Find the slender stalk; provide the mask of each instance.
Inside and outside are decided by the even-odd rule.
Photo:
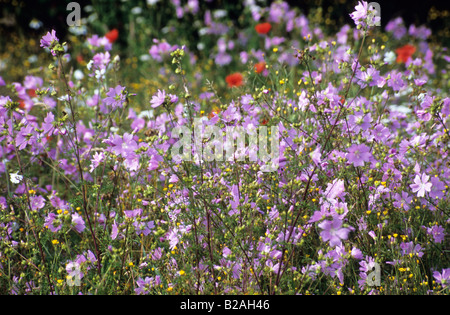
[[[80,154],[80,150],[76,123],[75,114],[75,110],[72,103],[71,95],[71,91],[69,87],[62,62],[61,55],[58,55],[58,61],[61,67],[61,74],[66,87],[66,90],[68,94],[68,102],[70,109],[72,118],[72,122],[74,131],[74,150],[80,178],[82,190],[82,194],[83,210],[86,218],[88,222],[89,229],[92,237],[95,249],[97,256],[97,271],[99,276],[101,276],[101,253],[97,244],[97,239],[93,229],[89,213],[88,212],[88,206],[86,184],[84,180],[83,169],[81,163]]]
[[[295,227],[302,212],[299,211],[294,222],[291,226],[288,237],[283,245],[282,249],[282,253],[280,259],[280,267],[278,271],[276,280],[274,285],[278,286],[282,275],[286,270],[289,264],[285,264],[284,268],[282,268],[283,261],[285,256],[286,244],[288,244],[292,236]],[[363,39],[362,40],[356,61],[355,67],[352,73],[344,98],[346,100],[351,87],[352,82],[357,71],[360,58],[366,35],[366,32],[364,31]],[[324,151],[327,145],[330,140],[332,135],[335,128],[338,124],[339,120],[344,108],[344,101],[340,108],[337,116],[333,125],[326,138],[325,143],[322,147],[322,152]],[[307,197],[309,188],[313,177],[318,167],[317,163],[309,177],[302,199],[305,203]],[[283,272],[280,271],[283,269]],[[351,104],[350,103],[347,107]]]
[[[39,250],[41,256],[41,260],[44,268],[45,268],[47,280],[49,284],[51,292],[53,295],[54,291],[53,285],[51,281],[49,271],[46,267],[46,257],[42,247],[42,245],[38,232],[37,234],[34,228],[34,225],[30,223],[29,214],[25,212],[28,223],[36,240]],[[28,185],[26,179],[24,180],[25,190],[26,202],[30,213],[32,212],[32,208],[30,198]],[[14,146],[16,158],[18,163],[21,174],[24,174],[24,172],[20,158],[18,153],[16,144],[14,142]]]
[[[213,253],[211,235],[210,215],[210,213],[208,209],[206,209],[207,229],[208,248],[211,264],[211,271],[213,278],[214,294],[217,295],[217,288],[215,284],[215,278],[216,280],[215,273],[212,263],[213,263]]]

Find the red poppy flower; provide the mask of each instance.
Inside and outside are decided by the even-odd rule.
[[[256,25],[255,28],[256,32],[260,34],[266,34],[270,31],[272,27],[271,24],[266,22],[267,23],[261,23]]]
[[[253,67],[255,68],[255,72],[259,74],[260,73],[264,71],[266,67],[266,63],[263,61],[258,63]]]
[[[109,41],[111,43],[113,43],[118,39],[119,33],[117,29],[112,29],[112,30],[108,32],[105,36]]]
[[[415,52],[416,50],[415,46],[408,44],[396,49],[397,58],[397,62],[401,63],[402,62],[407,62]]]
[[[212,118],[221,112],[221,109],[217,107],[214,107],[212,111],[211,112],[210,114],[209,112],[208,118],[212,119],[210,118]]]
[[[29,89],[28,91],[27,89],[27,94],[31,97],[35,97],[37,96],[35,90],[33,89]]]
[[[19,100],[19,108],[24,109],[25,109],[26,104],[25,104],[24,100]]]
[[[242,85],[243,83],[243,78],[242,74],[238,73],[234,73],[232,74],[231,74],[226,77],[226,81],[228,85],[230,88],[235,86],[238,87]]]
[[[77,62],[81,64],[84,62],[83,56],[80,54],[78,54],[76,58]]]

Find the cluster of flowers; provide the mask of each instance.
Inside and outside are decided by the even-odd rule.
[[[0,270],[5,275],[6,248],[18,249],[23,241],[34,239],[38,246],[47,239],[65,240],[67,246],[53,255],[68,276],[74,276],[73,266],[81,267],[81,280],[91,277],[93,291],[109,281],[127,286],[122,277],[130,277],[135,294],[168,293],[322,293],[331,288],[340,294],[346,285],[350,293],[415,292],[420,288],[407,279],[418,280],[426,292],[449,290],[450,272],[443,256],[449,221],[449,135],[450,100],[442,89],[431,84],[438,75],[435,60],[449,62],[445,51],[434,51],[426,40],[429,34],[427,28],[410,28],[407,39],[403,24],[397,20],[387,25],[386,32],[395,38],[414,42],[396,47],[377,43],[375,26],[379,20],[365,1],[359,2],[351,16],[357,27],[344,26],[336,37],[328,38],[284,2],[275,2],[268,8],[260,8],[252,1],[246,1],[255,23],[253,31],[266,42],[260,51],[242,52],[240,56],[256,61],[247,79],[239,71],[226,77],[229,88],[243,92],[218,110],[203,109],[182,80],[182,91],[161,87],[148,102],[152,115],[141,116],[131,107],[133,95],[125,87],[106,79],[116,70],[109,51],[118,34],[114,32],[102,39],[95,35],[87,40],[95,51],[88,65],[86,80],[103,89],[92,91],[77,85],[62,70],[63,91],[72,91],[56,100],[57,90],[40,77],[28,76],[24,82],[8,85],[27,106],[21,106],[9,96],[0,96],[1,171],[9,179],[5,185],[7,196],[0,197],[0,208],[13,211],[0,222],[1,259]],[[172,131],[178,126],[192,127],[193,118],[201,118],[204,126],[217,125],[225,132],[227,128],[241,126],[251,134],[260,126],[276,126],[279,133],[278,168],[273,172],[261,171],[267,161],[238,162],[236,157],[226,161],[173,161],[170,149],[177,140]],[[156,39],[149,53],[156,62],[162,62],[168,54],[179,68],[185,50]],[[41,46],[50,50],[60,68],[65,66],[60,56],[67,53],[52,30],[41,39]],[[299,28],[304,38],[300,43],[270,35],[275,25],[285,25],[287,34]],[[366,279],[376,263],[385,266],[383,285],[373,288]],[[288,86],[281,65],[301,70],[295,84]],[[36,285],[14,277],[7,286],[11,293],[19,293],[19,282],[32,292]],[[223,37],[218,41],[218,53],[223,55],[235,46]],[[186,7],[177,6],[178,15],[197,12],[196,1],[190,1]],[[31,221],[42,222],[46,238],[33,238],[34,226]],[[49,175],[53,173],[53,184],[41,187],[39,180]],[[45,110],[45,117],[34,116],[32,110],[41,104]],[[395,277],[399,270],[415,269],[413,276]],[[209,16],[209,34],[217,26]],[[239,154],[250,156],[252,148],[244,148]],[[360,43],[361,49],[351,48],[354,42]],[[32,165],[46,170],[36,172]],[[433,284],[428,271],[439,286]]]

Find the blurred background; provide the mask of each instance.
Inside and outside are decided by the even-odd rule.
[[[256,0],[229,1],[225,0],[77,0],[81,8],[82,27],[68,27],[66,20],[71,12],[66,10],[69,0],[0,0],[0,77],[9,82],[20,81],[27,75],[41,75],[48,64],[52,62],[52,56],[39,47],[40,38],[54,28],[60,41],[69,43],[71,69],[86,69],[87,63],[92,56],[92,52],[85,40],[95,34],[102,37],[113,31],[114,43],[112,54],[120,56],[122,66],[119,80],[138,93],[142,104],[148,103],[148,99],[153,92],[168,82],[172,82],[169,76],[170,68],[163,68],[164,62],[149,62],[149,49],[155,45],[154,39],[165,40],[171,45],[186,45],[191,57],[184,67],[188,76],[188,81],[206,91],[202,77],[206,72],[218,85],[219,92],[228,92],[224,77],[229,73],[245,70],[244,65],[240,62],[239,47],[231,48],[233,57],[229,63],[222,66],[217,61],[219,40],[238,42],[241,35],[249,37],[245,50],[262,45],[253,31],[255,22],[248,4],[253,4],[272,11],[264,13],[260,21],[264,21],[270,13],[274,13],[278,7],[288,4],[292,8],[297,8],[298,13],[307,17],[309,25],[333,36],[346,24],[353,27],[354,23],[350,16],[358,2],[357,0],[288,0],[284,1]],[[424,0],[420,1],[402,0],[377,0],[381,8],[381,28],[376,28],[376,32],[384,30],[387,23],[400,16],[407,30],[411,25],[424,26],[433,32],[427,39],[428,43],[448,49],[450,41],[450,0]],[[214,14],[214,25],[223,30],[206,37],[203,32],[207,23],[205,17],[207,12]],[[300,39],[301,29],[286,35],[284,25],[280,24],[271,31],[278,36]],[[408,36],[403,36],[400,41],[395,41],[394,45],[405,45],[411,40]],[[384,36],[383,42],[391,41],[391,37]]]
[[[66,7],[70,0],[0,0],[0,34],[4,38],[13,33],[21,32],[34,35],[33,22],[36,29],[46,30],[54,28],[62,38],[67,32],[66,18],[68,13]],[[402,17],[407,26],[411,24],[420,25],[425,25],[433,31],[433,35],[447,45],[450,37],[449,25],[450,15],[450,0],[424,0],[420,1],[402,0],[377,0],[381,7],[382,26],[384,27],[388,21],[398,16]],[[97,12],[96,19],[92,25],[100,25],[104,28],[123,30],[129,22],[130,13],[133,8],[151,6],[162,27],[167,25],[160,21],[168,20],[176,14],[170,0],[78,0],[82,10],[82,17],[92,16],[92,11],[88,12],[82,9],[88,7]],[[352,24],[349,13],[353,11],[358,1],[350,0],[286,0],[291,7],[298,7],[307,15],[313,13],[321,16],[328,25],[331,31],[337,30],[341,26],[347,23]],[[242,10],[242,1],[208,0],[204,1],[199,0],[199,16],[203,16],[201,11],[226,8],[233,20],[233,14],[237,17]],[[264,4],[270,5],[273,1],[267,1],[253,0],[257,4]],[[98,27],[97,32],[107,31]],[[182,4],[188,0],[176,0]],[[41,27],[37,28],[40,23]]]

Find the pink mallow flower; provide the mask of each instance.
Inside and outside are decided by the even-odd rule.
[[[30,197],[30,202],[31,208],[33,211],[37,211],[41,209],[45,206],[45,199],[41,196],[34,196]]]
[[[347,154],[347,158],[350,163],[353,163],[354,166],[364,166],[364,162],[369,162],[371,157],[370,148],[364,144],[354,144],[348,149],[349,153]]]
[[[48,135],[46,136],[50,136],[58,134],[58,129],[55,128],[55,124],[54,117],[53,113],[49,112],[48,112],[46,117],[45,118],[43,123],[42,124],[43,133],[46,134]]]
[[[431,191],[432,183],[428,182],[428,181],[430,177],[424,173],[423,173],[421,177],[417,174],[414,180],[415,183],[410,185],[410,188],[411,186],[413,192],[416,193],[417,191],[417,196],[419,197],[423,197],[425,196],[425,192],[429,192]]]
[[[378,25],[380,21],[380,17],[376,16],[376,12],[374,7],[370,5],[365,1],[359,1],[357,5],[356,7],[355,5],[355,11],[350,14],[350,16],[354,21],[357,26],[361,25],[361,27],[365,27],[368,26],[370,27]]]
[[[449,286],[450,286],[450,268],[446,268],[448,269],[443,269],[441,273],[437,272],[439,271],[434,271],[433,274],[433,276],[436,280],[436,282],[440,283],[444,289],[445,288]]]
[[[98,167],[100,163],[104,160],[105,156],[103,152],[99,152],[101,153],[95,153],[92,160],[91,161],[90,169],[90,173]]]
[[[76,231],[80,233],[84,231],[85,227],[85,223],[83,219],[79,214],[75,213],[73,214],[72,215],[72,221],[73,227]]]
[[[154,95],[152,97],[151,102],[150,100],[151,106],[152,108],[156,108],[164,104],[166,95],[164,90],[158,90],[158,92]]]
[[[33,145],[37,143],[37,134],[34,127],[30,125],[27,126],[22,128],[18,133],[16,137],[16,146],[17,146],[19,150],[23,150],[27,145]]]
[[[126,93],[124,93],[124,87],[118,85],[114,88],[110,88],[109,92],[106,93],[107,96],[103,101],[106,105],[111,106],[113,110],[114,109],[118,107],[122,108],[124,103],[126,100]]]
[[[106,139],[102,141],[112,146],[111,151],[113,153],[118,156],[120,155],[125,158],[127,158],[129,154],[130,155],[134,154],[134,150],[138,149],[138,146],[135,140],[133,140],[133,135],[128,133],[125,133],[122,137],[118,135],[114,135],[113,139]]]
[[[434,225],[430,228],[427,228],[427,234],[432,236],[433,238],[435,243],[441,243],[445,240],[446,232],[445,234],[445,229],[441,226]]]
[[[53,56],[56,56],[56,54],[53,49],[56,44],[58,44],[59,40],[56,36],[56,34],[55,30],[52,30],[51,33],[49,32],[41,38],[40,43],[40,47],[51,49],[50,50]]]
[[[48,228],[50,231],[54,232],[54,233],[59,231],[62,227],[61,221],[59,219],[58,221],[57,215],[53,213],[49,213],[45,220],[45,224],[44,226]]]
[[[324,242],[330,241],[330,246],[334,247],[341,244],[341,240],[346,240],[350,231],[352,231],[348,228],[342,227],[342,220],[338,218],[334,218],[333,221],[326,220],[322,222],[318,225],[323,231],[319,234]]]

